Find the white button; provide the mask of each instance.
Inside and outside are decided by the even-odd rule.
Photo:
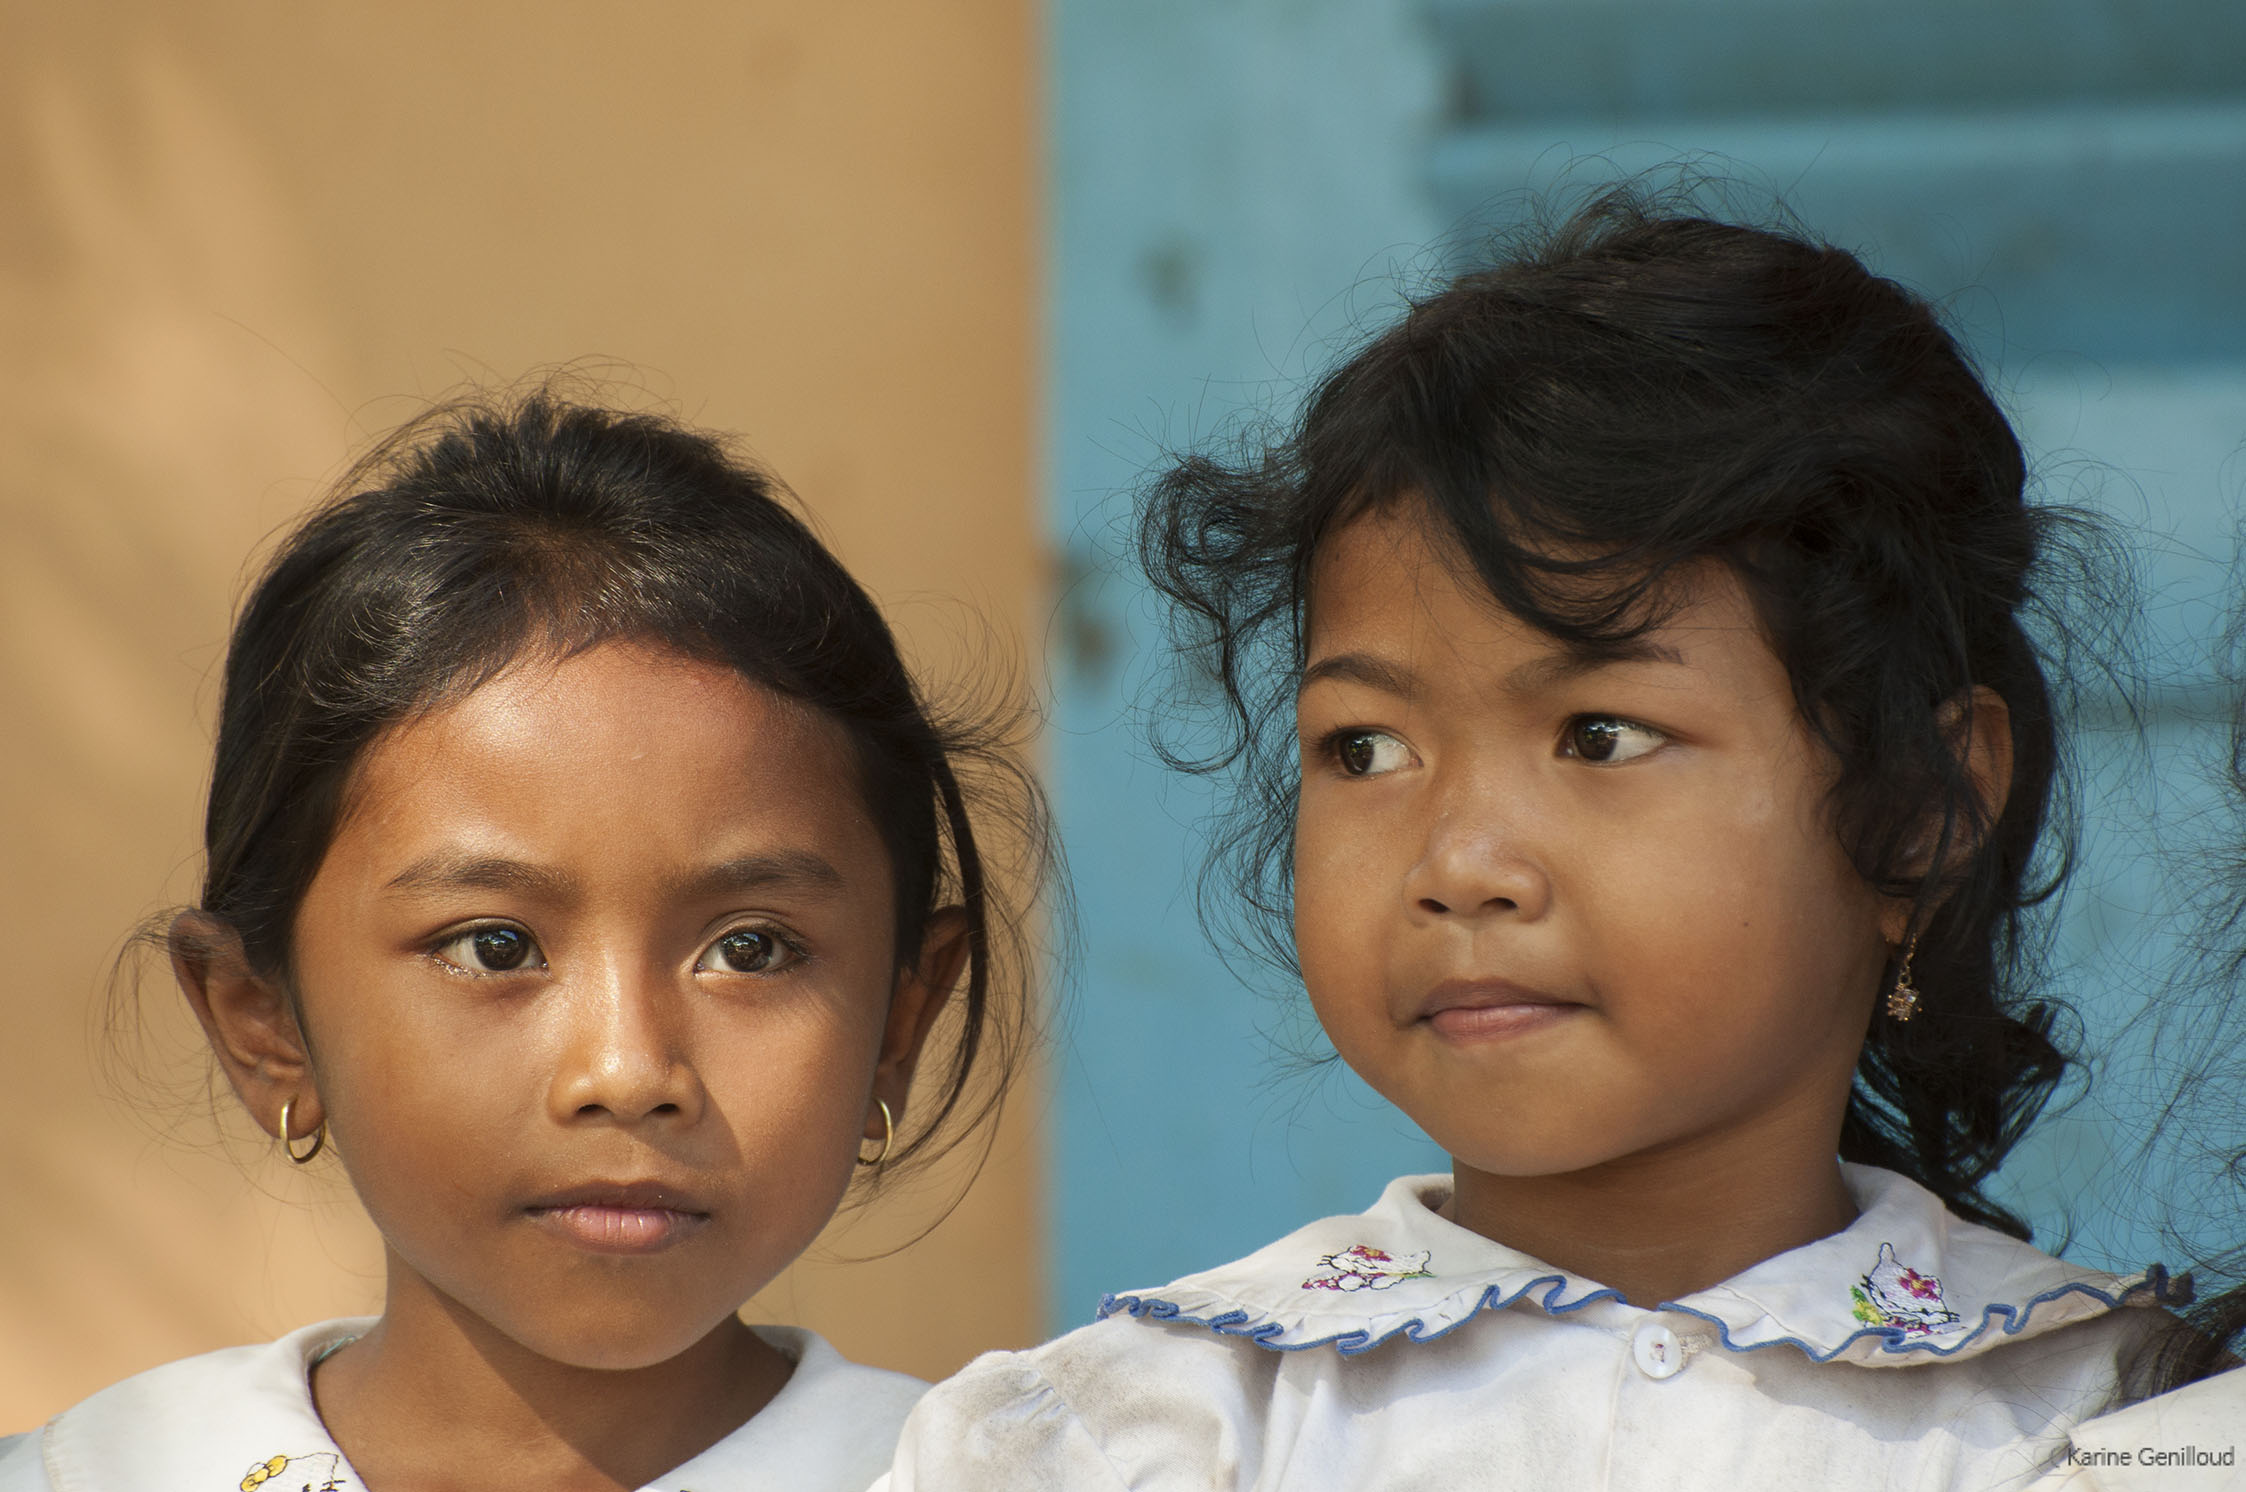
[[[1686,1355],[1685,1345],[1671,1329],[1660,1321],[1649,1319],[1639,1325],[1632,1338],[1632,1353],[1635,1364],[1647,1376],[1657,1380],[1670,1378],[1683,1369]]]

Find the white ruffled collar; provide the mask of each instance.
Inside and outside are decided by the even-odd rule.
[[[310,1372],[319,1359],[372,1326],[372,1319],[345,1319],[305,1327],[269,1344],[228,1349],[164,1365],[114,1385],[57,1416],[43,1430],[41,1454],[55,1492],[148,1488],[196,1492],[358,1492],[364,1485],[329,1435],[311,1397]],[[797,1364],[773,1402],[733,1433],[649,1484],[648,1492],[724,1487],[745,1492],[862,1487],[885,1466],[899,1426],[926,1386],[917,1379],[849,1362],[817,1334],[804,1329],[761,1325],[751,1328]],[[508,1485],[507,1467],[497,1467],[489,1480]]]
[[[1958,1219],[1910,1179],[1875,1167],[1842,1166],[1860,1216],[1844,1231],[1772,1258],[1721,1284],[1654,1308],[1702,1319],[1733,1352],[1791,1345],[1815,1359],[1884,1367],[1968,1356],[2127,1305],[2154,1304],[2166,1280],[2159,1268],[2126,1277],[2078,1268],[2000,1233]],[[1558,1269],[1446,1220],[1437,1210],[1449,1198],[1449,1176],[1400,1177],[1366,1213],[1317,1221],[1235,1263],[1182,1278],[1167,1287],[1106,1296],[1099,1313],[1205,1327],[1281,1351],[1331,1347],[1345,1354],[1361,1353],[1398,1336],[1417,1342],[1448,1332],[1484,1311],[1514,1308],[1627,1320],[1647,1316],[1610,1288]]]
[[[361,1486],[317,1414],[309,1388],[310,1370],[319,1359],[372,1326],[372,1319],[345,1319],[309,1325],[268,1344],[227,1349],[165,1365],[117,1383],[57,1416],[43,1430],[42,1452],[49,1479],[58,1492],[143,1486],[175,1488],[183,1492],[297,1492],[340,1492]]]

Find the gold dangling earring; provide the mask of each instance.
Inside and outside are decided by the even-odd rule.
[[[291,1118],[294,1098],[284,1102],[279,1122],[278,1135],[284,1151],[290,1161],[299,1166],[306,1165],[322,1152],[327,1138],[327,1126],[324,1116],[314,1133],[312,1146],[300,1154],[294,1147],[291,1137]]]
[[[1894,983],[1886,997],[1886,1011],[1891,1020],[1908,1023],[1920,1004],[1920,993],[1912,982],[1910,967],[1918,939],[1914,933],[1903,954]]]
[[[884,1123],[884,1131],[879,1151],[871,1159],[861,1154],[857,1158],[857,1165],[876,1169],[884,1163],[892,1147],[894,1139],[894,1121],[890,1107],[884,1100],[877,1097],[876,1102]]]

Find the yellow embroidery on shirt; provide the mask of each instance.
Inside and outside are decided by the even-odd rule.
[[[284,1469],[288,1460],[287,1456],[275,1455],[268,1460],[252,1466],[240,1483],[240,1492],[251,1492]]]
[[[337,1492],[346,1485],[337,1474],[341,1458],[331,1451],[293,1457],[278,1454],[252,1465],[239,1484],[240,1492],[256,1492],[293,1464],[299,1466],[305,1479],[295,1487],[273,1487],[267,1492]],[[325,1476],[315,1476],[312,1462],[325,1462]]]

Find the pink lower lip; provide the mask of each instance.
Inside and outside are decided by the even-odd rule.
[[[530,1215],[540,1223],[561,1233],[570,1242],[589,1251],[625,1254],[652,1253],[682,1240],[708,1221],[707,1215],[670,1209],[597,1205],[530,1208]]]
[[[1470,1007],[1453,1007],[1437,1011],[1423,1018],[1439,1035],[1455,1040],[1487,1040],[1507,1038],[1550,1027],[1583,1008],[1572,1004],[1517,1003]]]

